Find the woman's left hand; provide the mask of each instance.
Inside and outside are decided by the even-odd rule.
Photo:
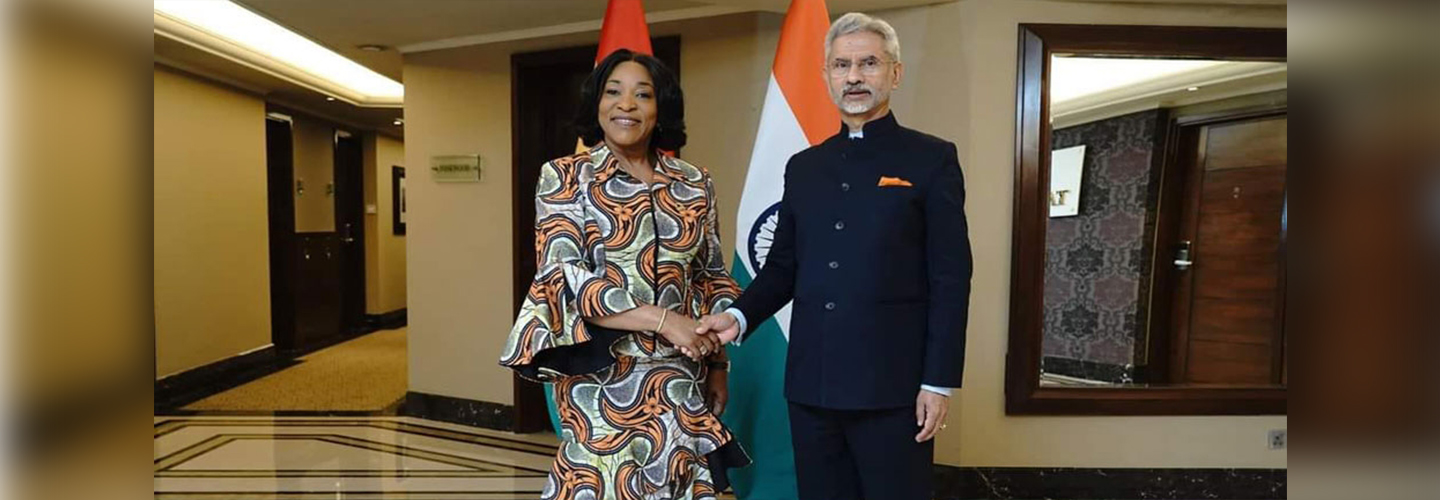
[[[706,391],[706,402],[713,412],[717,417],[723,415],[728,398],[728,371],[723,369],[710,368],[707,376]]]

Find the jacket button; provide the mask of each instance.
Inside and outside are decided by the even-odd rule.
[[[828,302],[824,305],[824,309],[832,311],[835,310],[836,306],[837,305],[833,302]]]
[[[846,224],[842,221],[837,221],[834,226],[835,230],[839,231],[844,229]]]
[[[840,187],[842,191],[846,191],[848,192],[851,186],[847,183],[841,183]]]
[[[835,261],[831,261],[828,265],[830,269],[838,269],[839,267],[839,263]]]
[[[841,153],[841,158],[844,159],[848,159],[848,153]]]

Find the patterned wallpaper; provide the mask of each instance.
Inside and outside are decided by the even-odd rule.
[[[1142,326],[1146,320],[1140,299],[1146,293],[1150,263],[1146,257],[1150,252],[1158,193],[1158,144],[1162,130],[1162,110],[1151,110],[1053,131],[1053,150],[1085,144],[1079,215],[1049,219],[1047,234],[1043,356],[1079,361],[1089,365],[1122,365],[1133,364],[1144,348]]]

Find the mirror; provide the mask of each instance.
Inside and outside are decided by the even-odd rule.
[[[1284,30],[1170,27],[1023,25],[1022,30],[1012,324],[1010,357],[1007,361],[1007,409],[1013,413],[1204,414],[1284,413],[1286,372],[1285,287],[1287,84]]]

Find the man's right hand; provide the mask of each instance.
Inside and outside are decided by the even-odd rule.
[[[682,352],[686,356],[698,361],[717,351],[721,348],[722,342],[707,331],[702,333],[695,320],[679,315],[675,315],[666,320],[659,334]]]
[[[695,333],[700,334],[708,332],[715,332],[718,336],[721,342],[726,343],[733,342],[740,334],[739,323],[733,315],[722,312],[705,316],[701,319]]]

